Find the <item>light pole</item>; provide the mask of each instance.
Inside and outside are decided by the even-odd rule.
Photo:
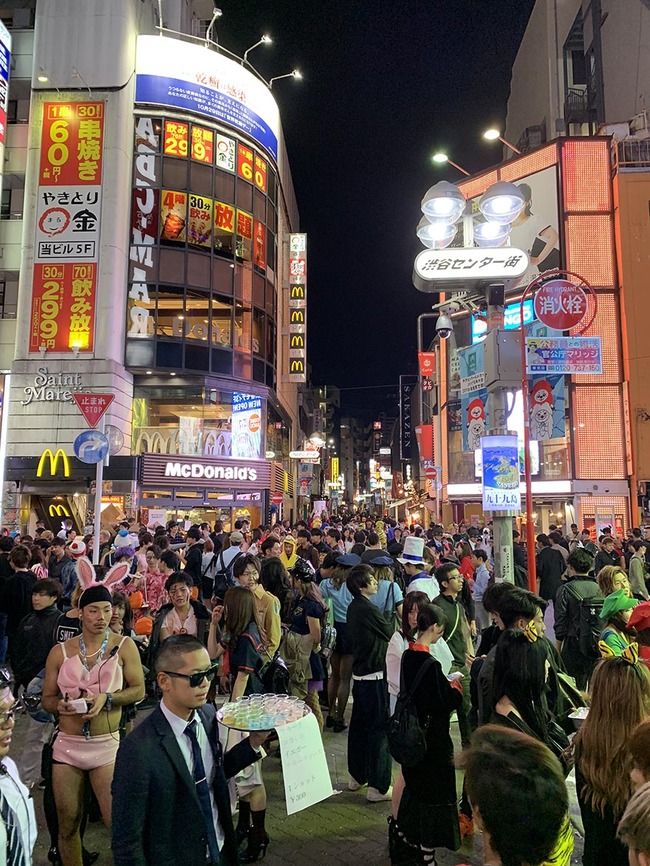
[[[272,43],[272,39],[269,35],[263,34],[258,41],[251,46],[245,51],[243,56],[242,65],[248,62],[248,54],[252,51],[257,47],[264,44],[268,45]]]
[[[493,128],[486,129],[483,134],[483,138],[488,141],[499,141],[507,147],[517,155],[521,155],[521,151],[501,136],[500,130]]]
[[[464,175],[468,177],[470,176],[470,172],[469,172],[459,165],[448,158],[447,154],[443,152],[436,152],[432,157],[432,161],[436,164],[440,165],[444,164],[448,164],[455,168]]]
[[[300,80],[303,78],[302,73],[297,69],[293,69],[291,72],[271,78],[268,83],[269,89],[272,89],[272,86],[275,81],[283,79],[290,77]]]

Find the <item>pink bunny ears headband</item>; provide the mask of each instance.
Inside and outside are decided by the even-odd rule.
[[[129,562],[118,563],[109,570],[102,582],[97,582],[95,570],[88,557],[81,557],[77,560],[76,569],[79,583],[83,590],[79,600],[79,609],[89,604],[100,602],[112,602],[111,592],[116,585],[122,582],[129,572],[130,566]]]

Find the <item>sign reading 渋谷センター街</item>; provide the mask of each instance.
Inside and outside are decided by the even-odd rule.
[[[44,102],[36,214],[35,247],[29,351],[35,352],[42,348],[57,352],[92,351],[93,345],[102,195],[102,167],[105,102]]]

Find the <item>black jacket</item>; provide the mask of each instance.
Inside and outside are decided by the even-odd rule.
[[[194,543],[187,549],[185,559],[185,573],[191,577],[195,586],[201,587],[202,559],[204,549],[204,545],[200,541]]]
[[[594,576],[582,575],[573,578],[561,587],[556,596],[554,610],[554,628],[556,639],[563,642],[568,638],[578,639],[579,635],[580,611],[581,606],[577,596],[585,600],[598,599],[603,597]]]
[[[156,709],[123,740],[118,751],[112,785],[113,807],[112,840],[114,866],[205,866],[207,841],[195,785],[172,730],[160,708]],[[219,741],[215,709],[208,705],[197,711],[207,733],[215,759],[213,791],[219,819],[225,837],[221,855],[225,866],[236,866],[238,859],[227,780],[261,757],[251,747],[247,738],[224,754]]]
[[[550,547],[544,547],[538,552],[536,560],[537,574],[539,582],[539,594],[545,601],[554,601],[557,592],[562,583],[562,576],[567,568],[562,554],[557,550]]]
[[[19,570],[14,572],[12,576],[7,578],[2,585],[0,597],[0,612],[7,614],[7,624],[6,633],[11,641],[22,619],[33,611],[31,600],[33,588],[37,581],[36,575],[28,570]]]
[[[13,638],[11,649],[11,663],[17,685],[25,686],[44,668],[49,652],[56,642],[57,626],[64,614],[54,605],[40,611],[35,611],[28,615],[21,621]]]
[[[387,648],[394,630],[376,606],[363,596],[354,597],[348,608],[347,615],[347,628],[353,651],[353,675],[362,676],[384,671]]]

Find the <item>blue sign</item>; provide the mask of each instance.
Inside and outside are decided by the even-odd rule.
[[[516,436],[484,436],[481,441],[483,476],[483,511],[500,512],[521,511],[519,456],[518,440]]]
[[[107,436],[99,431],[94,429],[90,429],[82,432],[76,438],[73,446],[74,452],[78,459],[87,464],[96,464],[104,460],[108,453],[109,449],[109,440]]]
[[[504,330],[515,330],[520,328],[520,302],[519,301],[506,305],[504,309]],[[472,315],[472,343],[475,344],[483,340],[487,332],[487,322],[485,318]],[[533,298],[524,301],[523,308],[523,313],[524,325],[529,325],[535,320],[534,305]]]

